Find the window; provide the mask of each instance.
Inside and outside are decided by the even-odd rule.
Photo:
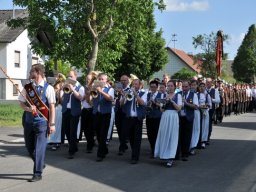
[[[19,86],[18,84],[13,85],[13,96],[17,96],[18,95],[18,92],[17,89]],[[16,87],[17,87],[17,88]]]
[[[37,64],[38,64],[38,58],[36,57],[32,57],[32,65]]]
[[[15,67],[20,67],[20,51],[15,51],[15,63],[14,61]]]

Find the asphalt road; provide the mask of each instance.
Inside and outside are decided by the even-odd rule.
[[[110,142],[109,149],[110,152],[107,157],[103,162],[96,162],[96,149],[91,155],[85,152],[86,142],[79,143],[79,151],[73,160],[67,159],[67,147],[63,146],[60,150],[54,152],[47,149],[46,160],[47,165],[43,174],[43,180],[35,183],[30,183],[26,181],[32,176],[32,170],[33,164],[27,155],[22,138],[23,134],[21,128],[0,128],[0,191],[3,192],[60,192],[97,192],[132,191],[141,192],[145,191],[160,192],[244,192],[256,192],[256,113],[249,113],[238,116],[234,116],[225,118],[223,123],[214,127],[211,145],[204,150],[199,150],[195,156],[191,156],[187,162],[180,161],[176,161],[172,168],[166,168],[160,160],[150,159],[149,154],[149,144],[145,135],[144,136],[141,149],[141,155],[139,163],[135,165],[129,164],[130,156],[130,150],[127,151],[124,156],[117,156],[118,146],[118,141],[116,137]]]

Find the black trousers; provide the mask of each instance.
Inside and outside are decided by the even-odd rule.
[[[238,101],[236,101],[234,105],[234,112],[237,116],[240,112],[240,102]]]
[[[150,144],[152,156],[154,153],[155,145],[156,141],[159,128],[160,123],[160,119],[162,118],[151,118],[147,117],[146,120],[146,124],[148,140]]]
[[[209,141],[211,136],[212,130],[212,124],[213,118],[215,114],[215,109],[210,109],[209,112],[209,126],[208,141]]]
[[[117,112],[116,110],[115,117],[115,123],[117,130],[118,135],[120,144],[119,147],[119,151],[124,151],[128,148],[126,142],[128,138],[128,134],[127,127],[125,125],[125,115],[126,117],[125,112],[124,114],[120,108]]]
[[[83,132],[87,141],[87,149],[91,151],[94,145],[94,137],[95,133],[93,125],[93,109],[91,108],[84,108],[83,110],[82,108],[81,119],[81,129],[79,137],[80,140],[82,140],[82,136]]]
[[[125,120],[126,124],[125,124],[127,128],[128,132],[130,145],[131,145],[132,153],[131,159],[134,160],[139,160],[140,152],[141,143],[142,137],[142,128],[143,122],[142,118],[141,120],[136,117],[126,117]]]
[[[108,153],[108,149],[106,143],[108,133],[109,125],[110,125],[111,113],[104,114],[98,113],[97,113],[93,115],[93,126],[96,131],[96,134],[98,142],[98,147],[97,156],[101,158],[105,158],[105,157]]]
[[[188,121],[186,117],[185,116],[181,116],[180,119],[180,120],[179,139],[177,153],[176,158],[179,158],[181,153],[181,157],[184,158],[185,156],[185,158],[189,156],[190,145],[191,141],[193,126],[193,121]]]
[[[225,113],[225,105],[220,105],[216,110],[216,116],[218,121],[221,122],[222,122],[223,117]]]
[[[72,154],[73,154],[78,151],[77,138],[77,131],[78,127],[79,119],[80,116],[72,116],[71,111],[69,108],[67,111],[62,114],[62,131],[61,142],[64,143],[65,134],[67,137],[67,139],[69,143],[69,153]]]

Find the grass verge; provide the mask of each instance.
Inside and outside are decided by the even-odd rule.
[[[23,111],[17,102],[10,102],[6,103],[1,102],[0,105],[0,127],[21,127],[22,125],[22,117]]]

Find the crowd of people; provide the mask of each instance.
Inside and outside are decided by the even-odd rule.
[[[44,68],[39,64],[32,67],[30,74],[34,87],[41,85],[41,90],[34,89],[40,97],[49,107],[49,117],[48,122],[44,119],[38,120],[40,114],[36,117],[31,115],[36,109],[34,105],[26,105],[26,101],[21,94],[19,98],[21,106],[24,110],[23,123],[26,146],[34,162],[34,177],[29,181],[37,181],[41,179],[44,166],[47,132],[47,126],[51,133],[48,141],[53,150],[57,150],[67,139],[68,145],[68,158],[73,159],[78,151],[79,141],[85,136],[87,153],[92,153],[97,147],[96,162],[104,161],[108,153],[108,142],[112,138],[113,128],[116,128],[119,141],[118,155],[122,156],[128,149],[130,143],[131,153],[131,164],[137,164],[140,157],[143,123],[145,119],[148,140],[151,152],[150,157],[164,160],[166,167],[171,167],[175,160],[188,161],[190,155],[195,155],[197,150],[206,148],[211,142],[212,124],[221,123],[224,117],[233,114],[237,115],[254,110],[256,106],[256,89],[255,85],[224,84],[221,80],[213,81],[210,77],[206,79],[195,77],[189,80],[172,80],[168,74],[164,74],[162,80],[157,78],[150,81],[148,89],[144,88],[141,80],[133,75],[122,75],[119,82],[114,84],[109,80],[107,74],[99,72],[91,72],[86,77],[86,85],[81,85],[77,80],[77,73],[74,69],[69,72],[67,79],[73,80],[67,82],[63,76],[59,75],[53,86],[49,85],[44,79]],[[29,94],[24,90],[24,94]]]

